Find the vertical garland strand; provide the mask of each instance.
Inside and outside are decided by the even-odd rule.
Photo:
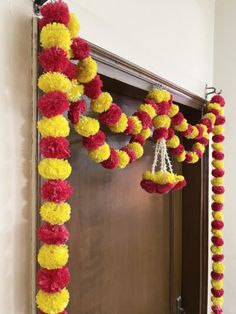
[[[44,180],[41,190],[41,195],[44,202],[40,209],[40,214],[44,223],[39,227],[38,234],[39,239],[42,244],[38,253],[38,262],[40,266],[37,276],[37,283],[39,290],[36,296],[36,302],[41,314],[66,314],[66,308],[69,302],[69,293],[67,288],[70,278],[70,274],[67,265],[69,256],[68,247],[66,244],[69,238],[69,233],[64,223],[70,219],[70,214],[71,210],[70,205],[66,202],[72,193],[72,188],[67,179],[71,173],[71,167],[67,159],[70,155],[69,143],[66,138],[69,134],[70,129],[68,121],[63,115],[69,108],[70,102],[78,101],[83,93],[83,86],[79,85],[75,79],[77,76],[76,66],[71,63],[69,58],[72,39],[79,32],[79,23],[73,14],[70,14],[68,7],[64,2],[59,1],[49,3],[41,8],[42,18],[39,23],[40,33],[40,42],[43,49],[39,56],[39,60],[44,73],[38,78],[38,86],[44,94],[38,101],[38,107],[43,117],[38,122],[38,129],[41,135],[40,148],[40,152],[43,157],[38,166],[38,170],[40,175]]]
[[[224,264],[223,245],[224,243],[222,230],[224,226],[223,219],[224,195],[224,145],[223,146],[224,138],[224,128],[223,124],[225,123],[224,108],[225,103],[223,97],[216,95],[211,100],[208,106],[208,111],[209,111],[215,114],[216,118],[212,131],[213,135],[212,151],[212,164],[213,168],[212,173],[213,178],[211,182],[212,186],[212,217],[213,219],[211,224],[212,228],[212,236],[211,240],[212,242],[211,249],[212,255],[211,290],[212,314],[223,314],[223,298],[224,292],[223,288],[224,268]]]

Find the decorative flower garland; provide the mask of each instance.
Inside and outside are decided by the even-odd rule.
[[[45,313],[52,314],[67,314],[65,310],[69,302],[69,293],[66,288],[69,282],[70,274],[67,265],[69,255],[66,243],[69,237],[69,233],[64,223],[70,219],[70,214],[71,210],[70,205],[66,202],[72,193],[72,187],[66,179],[70,176],[71,171],[71,167],[66,159],[70,156],[69,142],[66,138],[69,134],[70,128],[67,120],[63,115],[69,108],[70,101],[77,101],[83,93],[83,86],[79,85],[76,80],[77,74],[76,66],[71,63],[68,58],[72,38],[77,35],[79,28],[79,24],[75,16],[69,13],[67,5],[60,1],[59,2],[49,3],[41,8],[41,13],[43,17],[39,24],[41,29],[40,40],[43,49],[39,56],[39,60],[44,72],[39,78],[38,83],[39,88],[45,93],[38,101],[38,107],[42,114],[42,118],[38,122],[38,129],[42,138],[39,145],[41,154],[45,158],[40,161],[38,168],[39,174],[46,180],[42,186],[41,191],[42,199],[45,201],[40,208],[40,215],[44,222],[39,229],[38,234],[39,239],[43,244],[40,249],[38,255],[38,262],[41,267],[37,275],[37,282],[39,289],[36,297],[36,301],[41,314]]]
[[[224,99],[218,95],[213,97],[207,107],[207,112],[196,126],[188,123],[177,105],[173,103],[173,98],[168,91],[160,89],[152,89],[148,94],[144,102],[132,116],[127,117],[118,104],[113,103],[112,96],[106,92],[102,92],[102,82],[97,72],[97,65],[90,55],[90,48],[87,42],[77,36],[80,27],[77,19],[73,13],[69,13],[68,6],[61,0],[44,5],[41,9],[42,18],[39,23],[40,31],[40,42],[43,49],[38,58],[44,72],[39,78],[38,86],[45,94],[39,99],[38,106],[43,118],[38,121],[38,129],[42,137],[40,144],[40,151],[43,157],[39,164],[39,173],[45,180],[41,190],[41,194],[44,201],[40,210],[42,220],[46,222],[39,229],[39,239],[43,244],[39,251],[38,260],[41,267],[37,276],[37,282],[40,289],[37,294],[36,301],[41,313],[56,314],[67,314],[66,310],[69,300],[69,293],[66,287],[69,281],[70,274],[66,266],[68,259],[68,248],[65,244],[69,237],[69,233],[64,223],[70,219],[70,205],[66,202],[72,193],[72,188],[66,180],[71,172],[71,167],[66,159],[70,156],[69,142],[66,138],[69,134],[69,123],[63,115],[68,110],[68,117],[78,134],[83,137],[83,145],[88,150],[88,154],[91,159],[108,169],[124,168],[129,164],[142,157],[144,152],[143,145],[151,135],[156,143],[152,170],[144,172],[141,185],[147,192],[164,194],[172,190],[179,189],[186,185],[185,177],[174,174],[167,150],[180,162],[196,163],[202,156],[209,141],[209,133],[213,132],[213,169],[212,174],[214,178],[212,182],[213,200],[212,245],[211,250],[213,255],[212,274],[212,313],[219,314],[223,313],[222,307],[223,301],[223,241],[222,237],[223,217],[222,213],[224,188],[223,183],[224,170],[223,163],[223,149]],[[130,143],[120,149],[112,148],[107,144],[105,133],[100,130],[100,123],[105,124],[113,133],[122,133],[131,136]],[[86,102],[80,98],[83,94],[91,99],[91,110],[98,115],[98,119],[85,116]],[[175,132],[179,132],[182,136],[195,141],[190,151],[186,151]],[[78,60],[78,65],[72,63],[69,59]],[[155,171],[159,163],[160,169]]]

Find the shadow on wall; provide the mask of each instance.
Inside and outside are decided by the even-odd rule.
[[[1,311],[10,314],[29,314],[30,294],[31,244],[31,151],[32,124],[31,67],[32,62],[31,57],[31,30],[32,2],[29,0],[26,1],[18,0],[16,1],[2,1],[0,14],[4,27],[1,27],[1,42],[2,44],[0,53],[1,57],[0,61],[1,67],[1,86],[0,105],[1,123],[0,127],[1,141],[0,169],[1,167],[0,190],[1,207],[0,216],[0,242],[2,255],[0,260],[1,276],[1,281],[0,285],[1,295],[0,307]]]

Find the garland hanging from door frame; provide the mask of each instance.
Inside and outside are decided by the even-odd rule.
[[[64,223],[70,219],[70,205],[66,202],[72,194],[72,188],[67,179],[70,175],[72,170],[67,160],[70,156],[69,142],[66,138],[69,134],[70,129],[68,121],[64,115],[68,110],[68,118],[73,125],[76,131],[83,139],[83,146],[87,149],[89,158],[108,169],[122,169],[143,156],[145,140],[151,137],[155,143],[154,158],[151,171],[145,171],[140,186],[149,193],[159,193],[164,194],[170,191],[183,188],[186,184],[184,177],[174,173],[168,151],[180,162],[195,163],[202,157],[209,140],[209,134],[213,132],[212,157],[212,201],[212,270],[211,275],[212,313],[217,314],[223,313],[223,276],[224,271],[223,256],[223,230],[224,176],[224,117],[224,100],[222,96],[216,94],[207,105],[207,112],[196,125],[190,125],[179,110],[179,106],[173,103],[173,96],[166,90],[154,88],[150,90],[146,98],[135,113],[128,117],[122,110],[119,105],[114,103],[111,94],[102,91],[102,81],[97,73],[97,63],[90,55],[90,48],[87,42],[77,36],[80,26],[76,16],[69,12],[68,6],[63,1],[56,1],[45,4],[40,10],[42,17],[39,21],[40,35],[40,41],[42,48],[39,59],[43,72],[38,79],[38,87],[44,93],[38,102],[38,107],[43,117],[38,121],[38,129],[41,135],[40,145],[40,151],[43,158],[40,162],[38,168],[39,173],[45,180],[40,192],[44,201],[40,209],[40,214],[43,221],[38,233],[39,239],[43,244],[38,252],[38,261],[41,267],[37,275],[37,282],[39,289],[36,298],[36,302],[41,313],[56,314],[66,314],[66,308],[69,302],[69,293],[66,288],[69,282],[70,274],[67,265],[69,255],[66,243],[69,237],[69,233]],[[100,124],[105,124],[113,133],[122,133],[130,136],[130,143],[119,149],[110,147],[106,141],[106,134],[100,130]],[[184,137],[194,141],[191,151],[186,151],[176,132],[180,133]],[[80,98],[84,95],[90,99],[90,108],[98,118],[86,116],[86,101]],[[77,59],[78,64],[71,62]]]

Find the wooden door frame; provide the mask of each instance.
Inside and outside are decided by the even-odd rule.
[[[198,247],[196,251],[192,250],[184,253],[182,258],[187,260],[187,255],[191,253],[196,261],[194,265],[188,265],[182,269],[183,287],[183,306],[192,310],[185,312],[188,314],[206,314],[208,301],[208,244],[208,204],[209,156],[207,148],[204,156],[197,166],[197,173],[199,173],[199,180],[200,184],[199,195],[198,214],[198,224],[194,235]],[[155,86],[165,88],[173,94],[175,102],[189,108],[197,110],[200,117],[205,111],[206,100],[187,90],[151,72],[128,61],[114,54],[91,43],[89,43],[92,49],[92,57],[97,61],[100,74],[146,91]],[[189,291],[190,283],[195,286],[195,293],[194,313],[189,302],[189,297],[186,297],[186,290]],[[183,206],[189,206],[185,191],[183,194]],[[174,291],[171,286],[169,299],[173,301]],[[192,249],[185,238],[182,243],[190,250]],[[174,272],[174,257],[170,268],[170,272]],[[174,209],[175,197],[172,193],[171,199]],[[195,217],[192,215],[186,218],[195,222]],[[189,191],[194,192],[194,188],[190,184]],[[171,244],[174,253],[175,245],[174,240]],[[186,230],[185,225],[183,225],[183,233]],[[171,238],[174,239],[174,234],[170,234]],[[185,163],[182,170],[185,173]],[[186,170],[186,175],[188,175],[188,170]]]
[[[154,86],[160,86],[169,90],[173,95],[176,102],[190,108],[194,108],[202,114],[205,109],[205,100],[198,96],[168,81],[157,75],[97,46],[90,43],[92,50],[92,56],[98,63],[99,73],[127,84],[141,89],[147,91]],[[39,117],[39,113],[37,109],[37,100],[39,96],[39,91],[36,87],[39,70],[37,59],[38,51],[38,22],[36,17],[32,21],[32,53],[33,57],[32,78],[33,93],[32,98],[33,107],[32,124],[32,183],[35,188],[32,192],[32,249],[31,288],[29,292],[32,296],[32,301],[30,305],[30,313],[36,313],[35,301],[36,285],[36,280],[35,276],[38,265],[36,261],[37,251],[39,244],[37,238],[37,228],[40,223],[39,216],[36,212],[40,205],[40,179],[37,170],[37,166],[40,159],[38,150],[39,136],[37,129],[37,121]],[[199,229],[202,236],[198,239],[200,244],[199,249],[199,270],[200,268],[198,291],[199,289],[199,305],[196,311],[199,314],[207,314],[208,258],[208,169],[209,161],[206,153],[201,165],[201,195],[200,224]],[[172,201],[174,205],[174,195]],[[170,270],[173,271],[173,266]]]

